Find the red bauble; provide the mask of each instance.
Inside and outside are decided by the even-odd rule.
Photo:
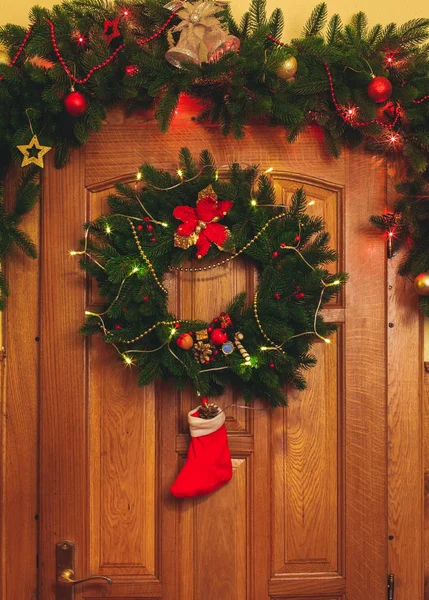
[[[179,335],[176,341],[177,345],[182,349],[187,351],[191,349],[194,343],[193,339],[189,333],[184,333]]]
[[[76,91],[72,91],[65,97],[64,102],[65,108],[68,114],[72,117],[76,118],[80,117],[84,115],[88,107],[88,103],[84,95]]]
[[[386,125],[392,124],[396,117],[398,108],[394,102],[387,102],[385,105],[381,106],[377,109],[377,120],[382,123]]]
[[[226,333],[221,329],[214,329],[211,335],[211,341],[216,345],[221,345],[227,341],[228,337]]]
[[[368,85],[367,90],[368,96],[374,101],[378,103],[386,102],[390,97],[392,93],[392,84],[386,77],[378,76],[374,77]]]

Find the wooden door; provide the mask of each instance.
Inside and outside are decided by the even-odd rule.
[[[57,172],[49,161],[44,176],[42,215],[41,334],[40,599],[55,599],[55,545],[64,538],[76,544],[76,577],[99,573],[113,578],[112,587],[99,583],[76,587],[75,598],[191,600],[380,600],[386,596],[387,558],[386,405],[385,241],[368,226],[368,216],[383,211],[387,174],[378,161],[358,151],[336,160],[326,157],[316,129],[289,146],[282,130],[259,125],[249,127],[244,140],[236,141],[194,125],[186,114],[178,116],[168,134],[161,134],[152,120],[124,120],[114,114],[99,134],[93,136],[85,148],[75,152],[66,168]],[[256,402],[257,411],[228,409],[227,425],[234,472],[231,482],[210,496],[177,501],[168,490],[184,461],[189,441],[185,417],[197,400],[190,392],[178,393],[166,382],[139,389],[134,371],[125,368],[101,339],[85,340],[78,332],[85,310],[97,302],[95,291],[69,254],[83,234],[82,224],[104,210],[106,197],[116,181],[133,181],[140,163],[147,161],[166,169],[176,169],[178,152],[183,145],[196,152],[208,147],[220,166],[234,160],[273,168],[278,202],[286,202],[296,187],[305,185],[313,214],[323,215],[339,253],[339,266],[351,274],[344,293],[325,309],[326,318],[339,324],[332,344],[316,344],[318,366],[308,373],[308,391],[291,395],[288,409],[272,409]],[[233,265],[213,273],[169,279],[171,306],[180,317],[213,318],[238,291],[254,289],[254,274],[251,264],[235,261]],[[242,401],[232,390],[219,401],[222,406]]]

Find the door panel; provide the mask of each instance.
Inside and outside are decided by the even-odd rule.
[[[347,155],[335,161],[325,156],[316,135],[311,132],[289,147],[282,131],[262,126],[249,127],[245,140],[233,141],[188,123],[184,117],[177,119],[168,134],[160,134],[154,122],[118,121],[117,116],[79,152],[62,171],[55,171],[50,162],[46,171],[43,202],[42,343],[41,368],[41,598],[54,600],[54,548],[59,539],[69,539],[77,545],[76,577],[94,573],[113,577],[112,588],[96,582],[76,591],[76,598],[191,600],[323,600],[378,600],[386,594],[386,456],[384,241],[366,226],[368,214],[379,212],[384,200],[385,172],[368,157],[355,152],[351,163]],[[227,409],[227,427],[234,471],[231,482],[210,496],[177,501],[168,492],[186,457],[189,442],[186,413],[198,403],[190,389],[180,393],[165,381],[138,389],[134,370],[125,367],[100,339],[85,340],[77,332],[86,309],[99,306],[97,291],[66,252],[78,245],[83,222],[105,210],[107,196],[116,181],[132,181],[141,162],[149,161],[163,168],[176,169],[179,148],[187,144],[194,153],[209,147],[220,165],[236,160],[272,168],[278,202],[287,203],[296,187],[305,185],[311,214],[323,216],[339,254],[338,264],[329,268],[349,271],[350,283],[323,311],[327,319],[340,325],[330,344],[315,344],[318,366],[308,372],[308,390],[290,394],[288,409],[272,409],[256,401],[252,411],[233,406]],[[247,261],[236,260],[229,266],[204,273],[172,275],[168,279],[171,309],[182,318],[210,319],[224,309],[234,295],[245,289],[251,298],[255,287],[254,269]],[[225,407],[242,401],[231,389],[218,402]]]

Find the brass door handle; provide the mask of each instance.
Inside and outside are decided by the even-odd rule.
[[[112,585],[112,581],[109,577],[98,575],[91,575],[87,577],[79,579],[75,579],[75,547],[74,543],[67,540],[62,540],[56,544],[56,600],[74,600],[74,596],[75,585],[89,581],[100,581]]]
[[[112,586],[112,581],[109,577],[98,575],[91,575],[87,577],[80,579],[74,579],[74,571],[71,569],[65,569],[59,574],[58,579],[58,583],[75,585],[81,583],[91,580],[103,580]]]

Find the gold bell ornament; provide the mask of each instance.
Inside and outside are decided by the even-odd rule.
[[[181,68],[183,63],[190,62],[200,65],[205,62],[214,62],[220,59],[226,52],[239,50],[240,40],[223,29],[220,22],[214,15],[222,11],[227,3],[223,0],[200,0],[194,3],[185,1],[181,4],[181,8],[176,13],[182,21],[170,30],[171,33],[180,32],[180,37],[178,43],[170,48],[165,55],[167,60],[177,68]],[[175,10],[178,6],[174,1],[165,6],[171,10]]]

